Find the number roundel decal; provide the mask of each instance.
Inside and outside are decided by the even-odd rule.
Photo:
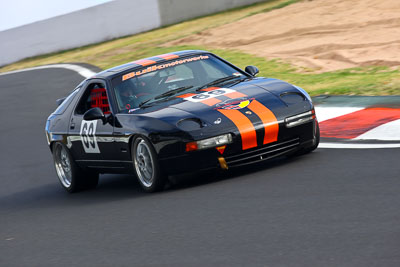
[[[96,133],[97,121],[87,121],[83,120],[81,124],[80,133],[83,148],[86,153],[100,153],[95,134]]]
[[[198,94],[184,98],[183,99],[188,101],[195,102],[200,102],[204,100],[220,96],[235,92],[236,92],[235,90],[226,88],[220,88],[214,90]]]

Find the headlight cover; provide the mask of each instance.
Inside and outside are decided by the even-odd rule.
[[[229,134],[226,134],[206,139],[198,141],[186,143],[186,151],[192,151],[205,149],[219,146],[228,144],[232,142],[232,136],[229,132]]]

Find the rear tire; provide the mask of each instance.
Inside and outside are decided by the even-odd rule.
[[[142,188],[147,192],[154,192],[163,190],[167,180],[167,176],[161,171],[155,150],[151,143],[145,137],[139,136],[132,143],[132,159],[134,167],[135,173]]]
[[[68,149],[64,144],[58,142],[53,145],[53,158],[56,171],[57,175],[62,186],[67,192],[72,193],[88,189],[92,189],[96,187],[98,183],[99,178],[99,174],[97,173],[85,171],[78,166],[73,159]]]

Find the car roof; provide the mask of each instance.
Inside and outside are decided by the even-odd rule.
[[[185,50],[183,51],[178,51],[159,55],[147,58],[137,60],[118,66],[105,70],[96,74],[92,77],[88,79],[100,78],[105,79],[112,79],[113,77],[121,75],[121,73],[128,71],[132,71],[136,69],[140,68],[156,63],[162,63],[174,59],[178,59],[186,56],[199,54],[210,53],[210,52],[199,50]]]

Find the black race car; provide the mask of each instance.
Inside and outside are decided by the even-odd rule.
[[[100,173],[134,173],[145,191],[151,192],[163,189],[168,175],[215,168],[226,169],[266,160],[282,155],[307,153],[315,149],[319,142],[319,129],[311,99],[303,89],[276,79],[255,77],[259,69],[249,65],[244,71],[212,53],[204,51],[179,51],[136,61],[106,70],[82,82],[65,99],[61,99],[58,107],[49,117],[45,127],[48,143],[53,155],[56,171],[63,187],[69,192],[96,187]]]

